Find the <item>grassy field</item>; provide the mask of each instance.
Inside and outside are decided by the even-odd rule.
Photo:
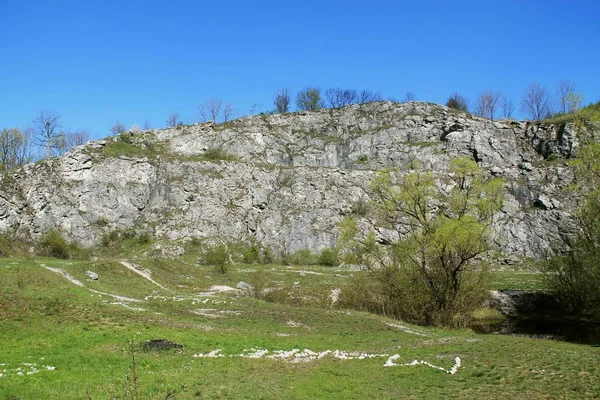
[[[377,315],[337,309],[328,298],[333,288],[343,288],[351,275],[359,272],[333,268],[244,265],[234,266],[228,274],[220,274],[211,267],[197,265],[187,257],[176,260],[136,259],[125,265],[118,259],[93,261],[13,258],[0,259],[0,399],[108,399],[117,398],[164,399],[367,399],[512,398],[527,399],[600,398],[600,347],[517,337],[475,334],[470,330],[446,330],[414,326]],[[493,273],[491,289],[541,287],[539,274],[510,272]],[[346,356],[328,354],[319,359],[248,358],[233,355],[254,353],[254,349],[269,350],[268,356],[279,350],[344,351]],[[264,300],[246,293],[210,291],[215,284],[235,287],[240,280],[262,288],[272,288]],[[384,367],[389,355],[398,354],[397,364],[424,361],[450,371],[458,356],[462,363],[453,375],[424,364]],[[173,341],[184,348],[165,351],[144,350],[137,344],[158,339]],[[100,278],[93,282],[85,277],[86,270],[97,272]],[[219,349],[223,357],[197,357]],[[359,359],[360,352],[381,356]]]

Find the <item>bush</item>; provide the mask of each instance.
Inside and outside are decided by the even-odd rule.
[[[306,249],[302,249],[296,251],[292,253],[288,253],[286,252],[282,254],[282,263],[286,265],[313,265],[318,264],[318,256],[314,255],[310,250]]]
[[[38,241],[39,250],[41,255],[53,257],[61,259],[66,259],[70,258],[70,246],[68,242],[64,238],[58,230],[53,229],[46,232]]]
[[[339,258],[339,249],[335,247],[333,248],[326,248],[321,251],[318,262],[320,265],[327,266],[332,266],[334,267],[340,265]]]
[[[340,243],[350,261],[366,268],[366,282],[356,281],[354,291],[346,291],[343,303],[356,308],[379,312],[401,319],[416,323],[440,326],[464,326],[486,295],[484,282],[487,270],[485,265],[474,261],[489,250],[489,227],[493,220],[493,215],[501,208],[505,184],[499,179],[487,179],[471,159],[457,157],[449,166],[457,185],[448,193],[439,193],[433,175],[429,172],[414,172],[402,176],[392,171],[383,171],[371,182],[373,214],[379,227],[403,233],[398,239],[378,238],[374,230],[364,235],[353,218],[344,220],[340,227]]]
[[[214,266],[219,273],[224,274],[229,273],[230,268],[234,263],[232,254],[227,244],[222,244],[211,247],[208,247],[203,250],[203,252],[198,261],[201,264]]]

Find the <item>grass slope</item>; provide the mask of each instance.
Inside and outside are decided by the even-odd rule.
[[[413,326],[370,314],[336,309],[330,305],[329,294],[332,288],[343,287],[352,271],[321,267],[237,266],[227,275],[218,274],[213,268],[194,265],[184,260],[133,260],[133,264],[148,271],[164,289],[125,267],[116,260],[86,261],[6,258],[0,260],[0,373],[0,399],[91,399],[135,398],[134,387],[142,399],[164,399],[170,391],[176,391],[175,399],[312,399],[364,399],[513,398],[526,399],[555,398],[600,398],[600,348],[566,343],[515,337],[477,335],[469,330],[446,330]],[[400,363],[420,359],[449,370],[455,357],[461,357],[462,367],[453,376],[423,365],[386,368],[382,366],[388,357],[359,360],[343,360],[327,357],[315,361],[294,363],[282,360],[229,357],[215,358],[197,358],[192,355],[219,349],[226,355],[239,353],[251,348],[274,350],[309,349],[315,351],[338,350],[401,355]],[[271,298],[281,303],[223,293],[210,296],[206,293],[213,284],[235,286],[239,280],[275,289]],[[137,350],[135,354],[138,385],[132,383],[131,355],[128,351],[128,342],[140,343],[152,339],[165,339],[184,345],[183,350],[162,352]],[[518,288],[538,285],[536,275],[502,273],[493,278],[493,288]],[[81,287],[45,267],[58,268],[85,286]],[[87,269],[99,273],[98,281],[85,280]],[[138,302],[115,299],[109,294],[142,300]],[[39,372],[27,375],[35,364]]]

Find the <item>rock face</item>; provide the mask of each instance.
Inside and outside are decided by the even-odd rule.
[[[564,160],[574,156],[578,144],[573,127],[511,121],[489,121],[433,104],[379,102],[318,111],[248,117],[217,125],[210,123],[122,135],[75,148],[60,158],[29,165],[0,177],[0,232],[35,238],[50,229],[57,228],[68,238],[86,245],[96,244],[103,233],[116,229],[133,228],[150,232],[160,238],[184,241],[194,238],[222,237],[238,240],[255,240],[278,251],[317,250],[334,245],[337,237],[337,223],[345,216],[355,214],[367,227],[371,222],[362,214],[369,195],[369,180],[382,168],[395,167],[405,171],[415,160],[440,176],[446,175],[449,161],[456,156],[470,156],[489,174],[506,179],[509,196],[495,226],[498,247],[507,255],[534,257],[549,251],[551,245],[567,244],[573,228],[569,215],[574,201],[561,193],[573,177]]]

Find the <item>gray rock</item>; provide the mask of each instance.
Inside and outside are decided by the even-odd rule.
[[[92,271],[89,270],[85,272],[87,278],[91,280],[98,280],[98,274]]]
[[[236,288],[243,291],[251,291],[253,290],[253,286],[251,284],[241,281],[237,283]]]
[[[503,211],[497,215],[494,230],[497,245],[507,255],[536,256],[561,243],[567,245],[569,233],[573,231],[569,211],[573,209],[574,199],[561,193],[573,181],[570,169],[560,164],[543,162],[550,157],[572,157],[576,154],[577,138],[570,123],[559,129],[551,125],[510,121],[489,121],[429,103],[405,103],[377,102],[331,110],[240,118],[223,124],[206,123],[128,135],[126,141],[144,151],[153,148],[166,149],[164,154],[152,158],[126,154],[113,158],[105,156],[105,149],[123,138],[113,137],[76,148],[59,158],[25,166],[17,171],[0,175],[0,231],[35,239],[48,230],[58,228],[67,238],[88,246],[96,243],[109,230],[132,228],[153,233],[163,244],[155,250],[168,256],[181,254],[182,246],[166,241],[188,241],[193,238],[228,238],[232,240],[256,241],[277,251],[294,251],[306,248],[316,252],[333,245],[337,239],[337,225],[345,216],[355,215],[363,229],[373,228],[363,211],[369,200],[369,182],[380,168],[395,167],[406,172],[415,160],[434,172],[441,189],[450,189],[444,181],[450,160],[459,156],[470,156],[489,174],[500,176],[505,180],[508,192]],[[236,156],[236,161],[198,160],[211,148]],[[544,207],[536,207],[541,198]]]

